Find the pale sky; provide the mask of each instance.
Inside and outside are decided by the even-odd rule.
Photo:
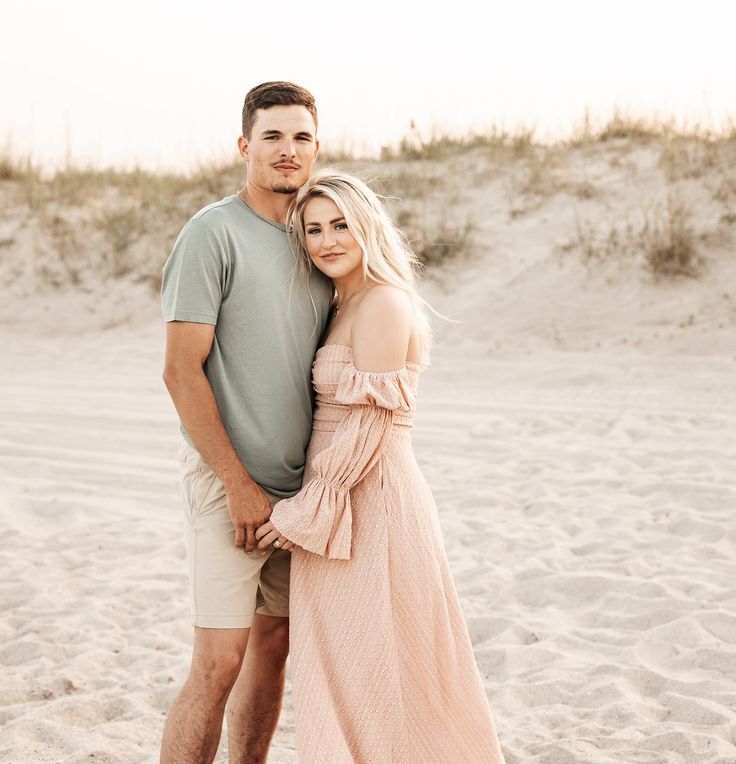
[[[324,148],[348,145],[369,150],[401,138],[413,119],[422,132],[535,123],[542,134],[565,133],[589,106],[595,116],[607,117],[617,104],[636,113],[668,115],[716,126],[729,115],[736,118],[736,3],[729,0],[623,0],[604,2],[589,0],[478,2],[455,0],[440,5],[396,0],[304,2],[153,0],[1,0],[2,35],[0,50],[0,142],[40,163],[59,164],[68,154],[74,163],[131,165],[137,162],[152,168],[181,168],[234,156],[244,92],[265,80],[286,79],[306,86],[316,97],[320,115],[320,135]]]

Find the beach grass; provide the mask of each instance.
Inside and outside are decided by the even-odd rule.
[[[405,231],[422,262],[430,269],[484,247],[477,233],[485,226],[483,205],[471,203],[476,188],[482,196],[495,184],[502,184],[510,224],[519,224],[546,204],[563,204],[575,213],[570,243],[587,263],[634,254],[648,271],[662,278],[698,275],[704,263],[698,237],[713,234],[714,226],[731,232],[736,218],[736,125],[730,124],[720,131],[659,118],[634,116],[619,109],[607,120],[596,124],[587,113],[565,138],[550,142],[539,139],[533,126],[497,127],[458,134],[437,131],[425,136],[413,125],[401,141],[382,149],[380,158],[356,156],[349,142],[319,156],[318,166],[338,165],[363,177],[385,196],[395,220]],[[34,269],[44,284],[58,288],[79,286],[91,271],[97,278],[130,279],[158,287],[162,265],[182,224],[200,208],[241,188],[246,172],[240,159],[200,165],[187,172],[154,172],[138,167],[123,169],[67,165],[50,173],[7,143],[0,151],[0,188],[8,221],[22,219],[33,232]],[[651,197],[632,220],[610,219],[598,209],[591,215],[591,205],[611,205],[612,177],[623,194],[627,184],[641,184],[643,177],[652,188]],[[717,221],[704,229],[690,200],[704,191],[718,207]],[[13,249],[15,237],[0,235],[5,252]],[[595,169],[600,160],[611,170],[602,174]],[[25,269],[16,263],[14,275]],[[488,205],[498,204],[490,195]]]

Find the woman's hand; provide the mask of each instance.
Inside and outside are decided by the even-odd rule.
[[[290,552],[294,549],[294,544],[279,533],[270,521],[268,521],[257,529],[255,535],[258,542],[258,549],[261,554],[266,554],[267,550],[270,545]]]

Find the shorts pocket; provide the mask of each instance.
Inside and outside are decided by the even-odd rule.
[[[207,464],[198,452],[187,445],[180,454],[180,481],[182,502],[185,513],[191,522],[204,514],[220,511],[227,511],[227,502],[223,484],[214,472]]]
[[[180,490],[182,505],[186,515],[191,519],[196,500],[196,495],[200,478],[200,471],[197,459],[191,458],[187,456],[183,456],[180,461]]]
[[[198,477],[193,491],[191,504],[193,516],[198,517],[219,512],[227,512],[227,499],[224,486],[218,476],[200,457]]]

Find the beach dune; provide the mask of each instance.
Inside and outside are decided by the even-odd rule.
[[[736,298],[731,234],[700,241],[709,265],[696,277],[657,279],[637,262],[621,257],[588,261],[567,241],[575,223],[568,191],[522,196],[523,205],[509,210],[504,190],[521,166],[504,174],[488,169],[484,201],[466,210],[478,222],[471,250],[431,269],[424,291],[439,310],[464,321],[454,325],[437,320],[432,364],[421,379],[414,441],[417,458],[435,494],[451,567],[508,764],[734,764],[736,757]],[[123,279],[86,291],[33,289],[26,273],[6,283],[0,321],[3,342],[0,387],[0,761],[11,764],[156,762],[165,715],[187,673],[191,643],[177,479],[178,420],[161,381],[163,332],[153,291]],[[587,215],[625,203],[620,167],[607,161],[621,149],[609,149],[587,165],[592,182],[609,189],[581,209]],[[297,762],[289,681],[270,762]],[[652,146],[632,150],[629,160],[651,165]],[[228,760],[224,738],[216,761]],[[705,205],[698,185],[691,198]]]

